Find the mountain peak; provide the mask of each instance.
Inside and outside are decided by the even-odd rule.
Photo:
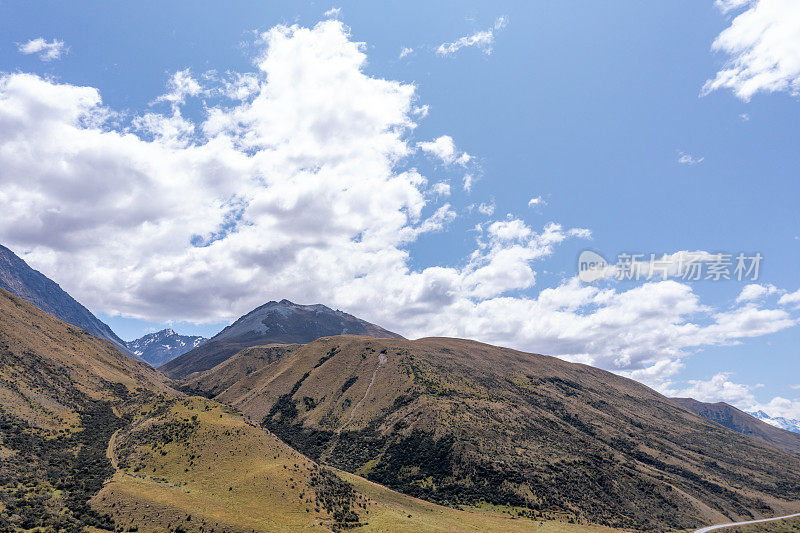
[[[359,335],[380,338],[402,338],[400,335],[341,311],[332,309],[322,304],[302,305],[283,299],[279,301],[270,301],[250,311],[225,328],[204,345],[160,367],[170,377],[183,377],[193,372],[207,370],[227,359],[242,349],[257,345],[276,344],[304,344],[322,337],[341,335]]]
[[[771,416],[762,410],[747,413],[761,421],[775,427],[791,432],[800,434],[800,420],[789,419],[785,417]]]
[[[147,334],[135,340],[125,343],[128,349],[135,355],[153,366],[159,366],[205,343],[209,339],[199,336],[189,336],[177,334],[171,327],[156,332]]]

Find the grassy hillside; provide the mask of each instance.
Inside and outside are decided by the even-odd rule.
[[[185,384],[188,389],[202,391],[234,406],[308,456],[414,496],[448,505],[492,505],[516,510],[534,518],[564,518],[641,529],[689,529],[703,524],[771,515],[796,508],[800,495],[800,457],[752,440],[684,410],[643,385],[591,367],[457,339],[424,339],[412,341],[343,336],[325,338],[303,346],[272,346],[247,350]]]
[[[148,366],[121,353],[107,341],[99,339],[40,310],[31,304],[0,289],[0,509],[0,531],[12,531],[17,528],[25,529],[45,524],[71,531],[88,524],[101,525],[109,523],[107,519],[90,508],[86,502],[114,471],[105,456],[106,445],[111,434],[126,423],[127,414],[124,405],[135,399],[169,392],[165,378]]]
[[[119,528],[144,532],[183,531],[229,532],[260,531],[328,531],[354,528],[364,532],[428,531],[433,532],[518,532],[535,530],[545,533],[585,533],[609,531],[603,528],[553,522],[533,522],[479,509],[459,510],[439,506],[397,493],[353,475],[342,474],[309,460],[272,435],[248,423],[229,407],[200,397],[155,402],[144,408],[131,426],[118,432],[109,447],[109,454],[119,470],[91,502],[99,512],[111,515]]]

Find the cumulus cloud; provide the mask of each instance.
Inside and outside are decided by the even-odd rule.
[[[462,165],[466,165],[473,157],[465,152],[459,152],[452,137],[448,135],[443,135],[432,141],[417,143],[417,147],[424,152],[432,155],[438,158],[444,163],[449,165],[456,163]]]
[[[444,181],[442,181],[434,184],[431,189],[433,194],[440,196],[449,196],[451,193],[451,187],[449,183]]]
[[[414,52],[414,49],[410,47],[403,47],[400,52],[398,58],[402,59],[410,55]]]
[[[528,203],[528,206],[533,208],[534,207],[542,206],[547,205],[547,202],[540,196],[536,196],[538,197],[531,198]]]
[[[747,7],[744,11],[734,18],[730,26],[721,32],[713,42],[712,50],[728,54],[728,60],[723,68],[703,86],[702,95],[723,88],[731,89],[740,99],[747,101],[757,92],[787,92],[795,96],[800,94],[800,4],[794,0],[721,0],[716,3],[725,12]]]
[[[466,47],[477,47],[488,55],[492,53],[495,40],[495,33],[503,29],[507,24],[507,18],[504,16],[500,16],[491,27],[485,30],[476,32],[470,35],[459,38],[455,41],[442,43],[437,49],[436,54],[443,56],[451,55]]]
[[[789,306],[790,305],[800,304],[800,288],[796,291],[791,293],[785,294],[780,297],[778,301],[779,305]]]
[[[341,14],[341,8],[337,7],[331,7],[331,8],[324,12],[324,16],[327,17],[338,18]]]
[[[36,54],[40,60],[47,62],[48,61],[59,59],[67,50],[63,41],[56,39],[49,41],[39,37],[18,45],[19,52],[26,55]]]
[[[552,223],[536,228],[517,216],[485,220],[477,229],[473,249],[453,265],[415,265],[411,244],[423,234],[448,230],[457,222],[457,208],[441,203],[445,187],[421,174],[413,164],[421,151],[457,163],[462,155],[448,136],[438,137],[427,150],[412,140],[421,109],[413,85],[367,75],[364,44],[353,41],[343,23],[328,19],[312,28],[276,26],[258,37],[264,48],[255,59],[255,73],[205,77],[202,84],[187,69],[172,76],[161,102],[169,103],[169,110],[125,118],[103,105],[99,90],[14,72],[0,76],[0,228],[0,241],[23,254],[25,259],[95,310],[158,321],[181,320],[206,322],[231,320],[270,299],[288,298],[303,303],[321,302],[338,307],[411,337],[434,335],[466,337],[585,362],[633,375],[666,377],[693,351],[703,346],[735,343],[796,325],[791,308],[771,309],[756,301],[744,301],[723,311],[707,307],[687,283],[655,279],[637,286],[587,286],[572,278],[537,292],[537,265],[567,240],[589,238],[589,230]],[[180,103],[198,94],[207,99],[202,117],[195,122],[180,115]]]
[[[180,105],[184,103],[187,97],[192,97],[200,95],[203,89],[199,82],[192,76],[190,69],[187,68],[176,72],[171,76],[168,82],[168,92],[156,98],[154,102],[167,102],[173,105]]]
[[[758,300],[766,296],[778,293],[780,291],[774,285],[748,284],[742,290],[737,298],[737,302]]]

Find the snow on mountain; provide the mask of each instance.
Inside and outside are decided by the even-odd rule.
[[[764,422],[779,428],[796,433],[800,433],[800,420],[795,420],[782,417],[772,417],[762,411],[757,411],[753,412],[747,412],[752,416]]]
[[[129,350],[152,366],[157,367],[205,343],[208,339],[198,336],[189,336],[181,335],[170,329],[165,329],[158,332],[149,334],[135,340],[126,343]]]

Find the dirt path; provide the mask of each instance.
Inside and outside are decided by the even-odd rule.
[[[119,470],[118,466],[118,462],[115,451],[116,439],[120,431],[121,430],[116,430],[112,435],[109,441],[106,452],[106,456],[110,461],[112,466],[115,470]]]
[[[365,392],[363,396],[352,409],[347,420],[336,432],[338,434],[351,422],[357,410],[367,397],[371,390],[375,381],[377,375],[378,369],[386,363],[387,359],[384,354],[380,354],[378,363],[374,371],[371,379]]]

